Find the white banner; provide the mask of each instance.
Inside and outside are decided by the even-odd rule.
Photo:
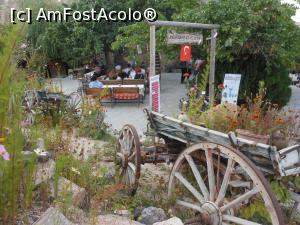
[[[224,88],[222,92],[222,103],[230,103],[237,104],[239,89],[241,78],[241,74],[225,74],[224,83]]]

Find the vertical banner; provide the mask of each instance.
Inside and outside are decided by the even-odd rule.
[[[180,61],[185,62],[190,61],[191,59],[191,45],[181,45],[180,60]]]
[[[222,103],[230,103],[237,104],[238,95],[239,91],[240,82],[241,78],[241,74],[225,74],[224,83],[224,88],[222,92]]]
[[[151,111],[158,112],[160,112],[160,88],[159,75],[155,75],[157,76],[150,77],[150,105]]]

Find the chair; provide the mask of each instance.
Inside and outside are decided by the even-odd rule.
[[[115,104],[117,100],[126,100],[131,101],[135,100],[139,103],[144,100],[141,97],[141,96],[139,92],[139,88],[137,87],[116,87],[114,88],[113,89],[113,96],[112,94]]]
[[[108,88],[86,88],[85,91],[86,96],[89,98],[101,98],[101,102],[103,100],[111,100],[112,94],[111,95],[111,90]]]
[[[123,85],[143,85],[145,84],[145,80],[143,79],[139,79],[135,80],[131,79],[124,79],[123,81]]]

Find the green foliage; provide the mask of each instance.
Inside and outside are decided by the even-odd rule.
[[[23,34],[24,28],[23,26],[16,25],[7,29],[4,36],[1,36],[1,41],[3,44],[2,51],[0,55],[0,136],[5,139],[3,144],[10,154],[11,156],[11,161],[6,161],[0,160],[0,221],[4,224],[15,224],[16,213],[19,206],[20,196],[21,192],[25,198],[24,207],[28,207],[30,203],[28,200],[32,190],[31,182],[23,183],[23,190],[20,189],[24,173],[27,169],[27,174],[31,174],[32,168],[27,168],[22,156],[21,152],[24,146],[22,133],[19,125],[23,115],[22,108],[22,95],[24,88],[24,73],[21,71],[17,71],[11,61],[14,53]]]
[[[285,202],[289,202],[291,200],[291,196],[289,190],[283,185],[278,181],[272,181],[271,184],[272,189],[278,201],[285,203]]]
[[[252,202],[247,206],[242,207],[240,211],[242,218],[249,219],[247,220],[251,219],[251,221],[267,225],[271,225],[272,223],[271,219],[264,203],[264,202],[258,200],[254,200],[256,201]]]
[[[298,41],[300,37],[300,28],[291,20],[291,16],[295,14],[295,8],[289,5],[282,5],[279,0],[259,0],[249,1],[245,0],[211,1],[196,1],[180,2],[176,0],[170,0],[155,4],[158,8],[164,5],[172,6],[170,10],[160,10],[160,17],[166,16],[169,20],[171,14],[172,20],[194,22],[219,24],[220,28],[218,31],[217,43],[216,84],[223,83],[224,73],[240,73],[243,75],[241,85],[240,97],[243,98],[258,91],[258,80],[265,80],[268,92],[267,96],[272,102],[284,105],[289,99],[290,95],[288,74],[287,69],[295,66],[297,62],[300,45]],[[148,25],[140,23],[122,27],[113,45],[114,50],[125,46],[136,54],[135,46],[144,42],[144,47],[149,41],[149,36]],[[180,29],[171,27],[167,29],[163,28],[157,29],[157,45],[159,51],[164,51],[169,58],[175,59],[178,55],[179,47],[166,45],[166,31],[171,30],[195,32],[200,30],[186,29]],[[207,56],[205,49],[209,47],[209,42],[205,41],[202,47],[194,46],[193,51],[196,55]],[[204,37],[210,36],[210,32],[203,30]],[[140,34],[144,31],[144,35]]]
[[[100,176],[96,176],[91,173],[92,169],[92,165],[90,161],[85,161],[83,162],[74,158],[71,154],[66,153],[58,156],[56,160],[56,170],[54,178],[55,186],[55,196],[57,196],[57,192],[58,182],[59,177],[64,177],[73,182],[81,187],[85,188],[92,196],[96,194],[100,191],[103,190],[104,186],[108,184],[109,182],[104,175],[107,171],[107,168],[103,166],[100,169]]]

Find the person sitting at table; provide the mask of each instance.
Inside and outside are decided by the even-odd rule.
[[[94,75],[98,77],[101,76],[101,69],[98,65],[97,67],[96,65],[95,70],[93,74]]]
[[[121,77],[117,75],[114,69],[110,69],[112,70],[109,70],[108,74],[105,80],[121,80]]]
[[[103,88],[103,83],[98,80],[99,77],[98,76],[94,74],[91,78],[91,82],[89,84],[89,88]]]
[[[128,78],[131,79],[135,79],[136,73],[136,71],[132,68],[129,72]]]
[[[128,77],[130,72],[132,69],[131,65],[132,64],[128,63],[126,68],[125,68],[121,71],[124,72],[127,76]]]
[[[138,66],[135,70],[136,74],[134,78],[135,79],[144,79],[145,75],[142,73],[142,69],[139,67]]]
[[[123,80],[127,78],[128,78],[128,76],[125,72],[121,72],[118,76]]]
[[[116,79],[118,80],[122,79],[121,76],[122,71],[122,67],[120,65],[116,65],[118,66],[115,66],[115,73],[117,77]]]

